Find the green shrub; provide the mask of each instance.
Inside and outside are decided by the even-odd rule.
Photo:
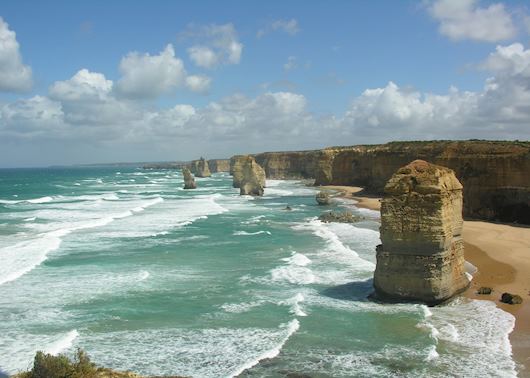
[[[56,356],[39,351],[36,353],[32,370],[19,374],[16,378],[92,378],[96,377],[97,369],[96,365],[91,362],[86,352],[79,348],[76,353],[72,362],[66,355],[58,355]]]

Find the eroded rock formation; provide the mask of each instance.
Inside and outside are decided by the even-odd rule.
[[[252,156],[247,156],[241,160],[240,169],[238,177],[239,179],[240,194],[245,195],[262,196],[264,192],[265,185],[266,183],[265,172],[262,167],[258,164]],[[234,174],[234,181],[236,177]]]
[[[186,167],[182,169],[182,173],[184,178],[184,189],[196,189],[197,186],[196,185],[195,180],[191,172],[188,168],[187,169]]]
[[[202,156],[199,160],[193,160],[191,163],[191,170],[193,174],[197,177],[210,177],[211,173],[207,162]]]
[[[329,192],[325,191],[320,191],[316,194],[315,198],[318,205],[329,205],[331,201],[331,198]]]
[[[467,288],[470,282],[465,273],[464,246],[461,235],[463,223],[462,214],[462,186],[451,169],[417,160],[396,171],[385,186],[381,209],[381,237],[382,243],[377,250],[377,264],[374,276],[374,287],[378,298],[385,299],[423,302],[432,305],[449,299]]]

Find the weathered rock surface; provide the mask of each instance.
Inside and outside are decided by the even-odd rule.
[[[247,156],[243,159],[241,159],[240,171],[238,173],[240,192],[241,195],[246,195],[261,196],[263,195],[266,182],[265,170],[258,164],[252,156]],[[234,175],[234,180],[236,179],[236,175]]]
[[[207,161],[202,157],[198,160],[193,160],[191,163],[191,170],[193,174],[197,177],[210,177],[211,175]]]
[[[184,189],[196,189],[197,186],[196,185],[195,180],[192,174],[189,169],[185,167],[185,168],[182,169],[182,173],[184,178]]]
[[[322,214],[317,218],[324,223],[336,222],[343,223],[355,223],[360,221],[364,219],[362,216],[358,216],[349,211],[345,211],[341,212],[337,211],[329,211]]]
[[[516,294],[512,294],[506,292],[502,294],[500,301],[507,304],[521,304],[523,300],[522,301],[522,297]]]
[[[430,142],[394,142],[381,145],[364,145],[345,147],[334,147],[311,151],[259,153],[255,155],[256,160],[265,170],[268,178],[274,179],[295,178],[314,178],[316,185],[348,185],[364,187],[369,194],[383,194],[385,184],[396,170],[414,160],[421,159],[452,169],[464,187],[464,217],[472,219],[494,220],[530,224],[530,146],[530,142],[509,141],[432,141]]]
[[[211,173],[225,172],[229,172],[230,170],[230,160],[228,159],[211,159],[209,160],[208,161],[208,166]]]
[[[331,201],[331,200],[329,192],[325,191],[320,191],[316,194],[315,199],[319,206],[320,205],[329,205]]]
[[[240,184],[243,176],[243,166],[245,162],[248,155],[235,155],[237,156],[233,156],[230,160],[230,175],[232,175],[233,179],[233,187],[236,188],[240,188]]]
[[[417,160],[396,171],[386,185],[381,208],[381,236],[382,244],[377,249],[377,264],[374,276],[374,286],[377,298],[403,301],[418,301],[433,305],[447,300],[466,289],[470,285],[465,273],[464,246],[462,238],[462,186],[455,176],[453,170]]]

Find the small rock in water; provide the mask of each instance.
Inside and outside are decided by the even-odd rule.
[[[484,295],[488,295],[492,293],[492,288],[488,287],[480,287],[477,292],[477,294]]]
[[[353,223],[358,222],[364,219],[364,217],[355,215],[348,211],[343,212],[333,211],[329,211],[322,214],[317,218],[324,223],[336,222],[345,223]]]
[[[328,205],[330,202],[330,197],[329,192],[325,191],[320,191],[316,196],[316,200],[319,205]]]
[[[516,294],[507,293],[507,292],[502,294],[500,301],[504,303],[511,304],[521,304],[522,302],[522,297]]]
[[[293,210],[292,209],[288,204],[284,209],[284,210],[289,211]]]

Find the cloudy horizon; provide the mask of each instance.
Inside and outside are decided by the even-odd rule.
[[[200,157],[221,158],[236,154],[278,150],[303,150],[329,146],[388,142],[394,140],[467,139],[530,140],[530,13],[524,1],[437,0],[421,2],[336,3],[332,10],[321,1],[306,5],[296,0],[280,6],[232,1],[222,4],[206,1],[197,4],[133,3],[127,8],[96,1],[91,6],[58,1],[42,4],[30,1],[6,1],[0,12],[0,167],[14,167],[137,161],[189,160]]]

